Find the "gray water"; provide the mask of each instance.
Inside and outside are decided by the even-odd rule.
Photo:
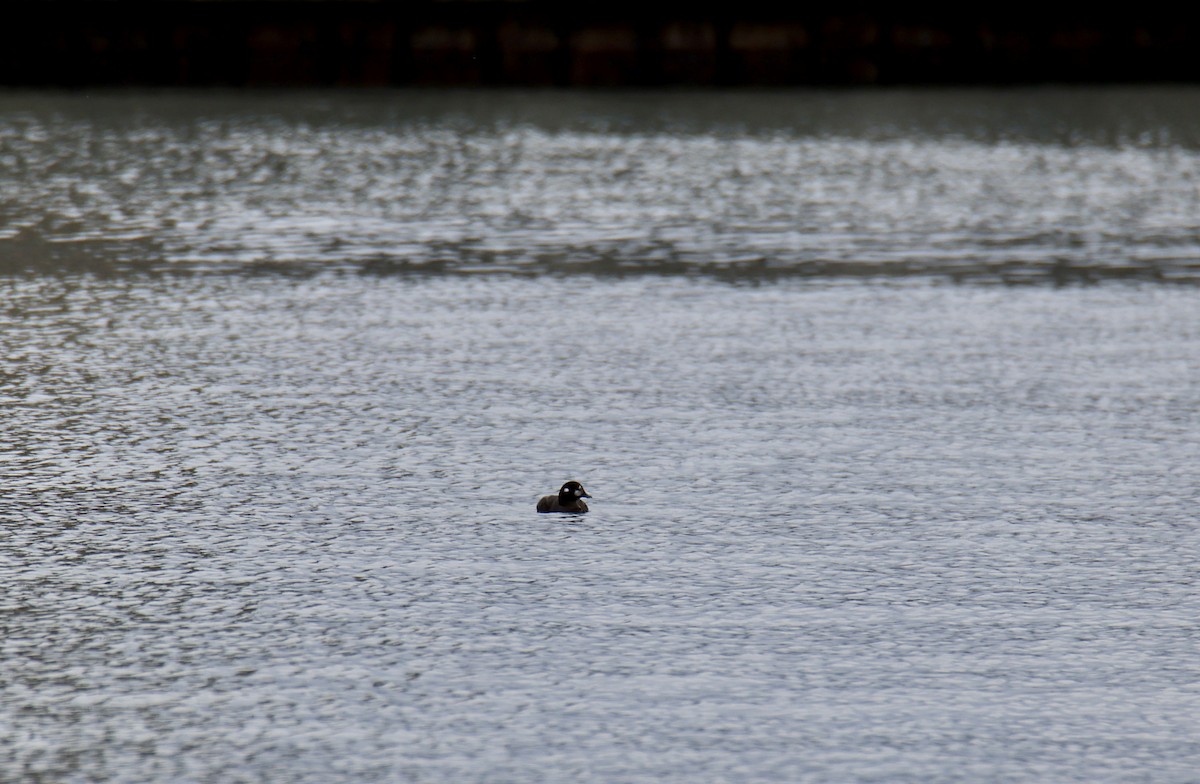
[[[641,94],[479,93],[0,94],[0,264],[18,268],[106,269],[111,266],[287,264],[373,266],[385,271],[486,269],[522,272],[689,272],[731,276],[845,276],[918,274],[1012,282],[1120,277],[1200,281],[1200,90],[1143,88],[1087,91]]]
[[[36,782],[302,782],[483,781],[1196,782],[1200,761],[1198,312],[1200,150],[1191,89],[1084,92],[593,95],[482,93],[4,95],[0,99],[0,460],[0,780]],[[536,515],[533,503],[567,479],[580,479],[594,496],[588,516]]]

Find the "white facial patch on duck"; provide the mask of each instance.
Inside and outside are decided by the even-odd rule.
[[[575,489],[574,494],[578,497],[583,495],[583,490],[581,489]]]

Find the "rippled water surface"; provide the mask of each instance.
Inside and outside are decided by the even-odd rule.
[[[9,94],[0,99],[0,477],[0,779],[36,782],[289,782],[498,781],[1193,782],[1200,767],[1199,291],[1196,287],[1197,141],[1180,92],[581,96],[500,93],[238,96]],[[588,516],[536,515],[535,499],[573,477],[595,496]]]
[[[409,268],[700,270],[722,274],[862,275],[923,273],[965,278],[1070,279],[1114,276],[1197,280],[1200,271],[1200,90],[1143,88],[1119,90],[976,92],[584,94],[544,93],[377,93],[0,95],[0,261],[88,268],[105,263],[334,263]]]

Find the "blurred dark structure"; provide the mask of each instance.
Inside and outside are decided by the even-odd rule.
[[[1185,5],[1171,11],[1142,7],[1030,10],[995,3],[939,12],[848,3],[633,3],[627,2],[587,3],[490,0],[429,2],[305,0],[161,0],[150,2],[41,0],[8,4],[0,31],[0,84],[14,86],[398,86],[402,85],[655,86],[1103,83],[1200,81],[1200,9]]]

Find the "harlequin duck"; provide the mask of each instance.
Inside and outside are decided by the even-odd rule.
[[[552,512],[575,513],[588,513],[588,507],[582,499],[591,497],[586,491],[581,484],[575,481],[568,481],[560,489],[557,495],[548,495],[541,498],[537,504],[537,511],[541,513]]]

